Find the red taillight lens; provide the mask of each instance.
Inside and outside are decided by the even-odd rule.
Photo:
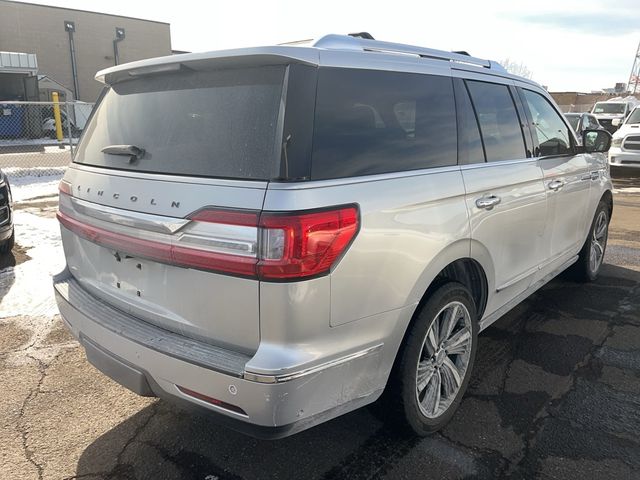
[[[260,226],[262,231],[260,252],[261,257],[258,263],[258,276],[262,279],[291,279],[314,276],[327,273],[343,253],[357,234],[359,226],[358,209],[354,205],[340,208],[311,213],[287,214],[263,213],[260,218]]]
[[[59,192],[62,193],[69,195],[72,195],[71,187],[70,183],[64,180],[61,180],[59,184]]]
[[[59,220],[65,228],[92,242],[114,250],[168,264],[269,281],[283,281],[307,278],[328,273],[346,250],[357,234],[359,227],[359,211],[356,205],[341,206],[319,211],[294,213],[266,212],[209,208],[198,211],[188,217],[191,221],[173,234],[153,234],[143,229],[110,228],[108,224],[78,214],[69,195],[71,188],[65,188],[68,184],[61,183]]]

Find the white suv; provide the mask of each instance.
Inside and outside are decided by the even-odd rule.
[[[640,168],[640,106],[635,108],[619,129],[613,136],[612,144],[609,153],[609,162],[612,167],[631,167]]]
[[[573,265],[579,278],[593,281],[601,267],[613,204],[605,153],[612,137],[605,130],[584,131],[582,144],[543,87],[508,73],[494,62],[461,54],[332,34],[313,43],[172,56],[113,67],[97,75],[107,85],[60,186],[59,220],[68,268],[54,279],[61,316],[85,348],[90,363],[140,395],[154,395],[205,408],[221,422],[256,436],[283,437],[377,400],[384,393],[396,420],[420,436],[442,427],[453,415],[469,382],[480,332],[559,273]]]

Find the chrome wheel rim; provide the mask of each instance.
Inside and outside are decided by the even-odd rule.
[[[592,233],[589,266],[592,273],[597,272],[603,260],[605,251],[608,231],[607,215],[604,211],[600,211],[596,219]]]
[[[465,305],[455,300],[443,307],[433,320],[423,341],[417,365],[416,380],[416,397],[422,414],[431,419],[439,417],[448,410],[459,392],[468,368],[471,354],[472,338],[471,318],[468,310]]]

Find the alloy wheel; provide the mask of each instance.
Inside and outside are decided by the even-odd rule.
[[[417,365],[416,386],[416,393],[418,404],[423,415],[431,419],[437,418],[446,412],[455,399],[460,389],[469,365],[473,338],[472,333],[471,317],[467,308],[464,304],[458,301],[453,301],[442,308],[436,316],[428,330],[422,345]]]
[[[603,260],[605,251],[608,231],[608,225],[607,216],[605,211],[600,211],[595,222],[592,234],[589,264],[590,272],[597,272]]]

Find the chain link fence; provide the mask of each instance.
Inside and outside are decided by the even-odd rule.
[[[92,103],[76,102],[0,102],[0,169],[13,178],[28,176],[41,176],[60,175],[70,162],[75,148],[93,107]],[[55,115],[57,109],[60,115]]]

